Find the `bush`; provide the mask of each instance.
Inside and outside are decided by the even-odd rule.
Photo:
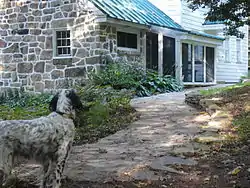
[[[85,107],[85,111],[81,112],[78,116],[78,121],[79,126],[77,127],[76,144],[94,142],[101,138],[114,133],[123,128],[129,123],[134,120],[135,116],[135,111],[130,105],[130,101],[133,94],[128,90],[116,90],[109,86],[96,86],[91,84],[81,88],[80,87],[78,93],[82,100]]]
[[[151,71],[147,71],[147,74],[145,78],[138,83],[140,83],[137,88],[136,91],[136,95],[141,97],[144,96],[150,96],[154,94],[161,93],[172,92],[176,91],[180,91],[183,89],[183,85],[177,82],[176,79],[171,76],[165,75],[167,76],[159,76],[157,72]]]
[[[139,64],[135,62],[109,62],[105,67],[100,73],[90,75],[90,77],[94,85],[106,86],[110,86],[117,90],[124,89],[134,89],[138,87],[139,81],[145,77],[145,72],[142,66]]]
[[[38,94],[40,95],[34,94],[26,93],[22,91],[20,92],[17,90],[13,90],[9,89],[4,95],[3,92],[0,96],[0,119],[8,120],[19,119],[31,119],[45,115],[49,114],[48,104],[51,99],[52,99],[53,95],[49,94]]]
[[[137,63],[127,62],[112,62],[107,64],[107,65],[100,73],[96,74],[92,74],[90,77],[93,84],[94,85],[106,86],[110,86],[114,88],[119,90],[123,89],[127,89],[135,91],[136,96],[142,97],[144,96],[148,96],[159,93],[171,92],[176,91],[180,91],[183,89],[183,85],[177,82],[176,79],[170,76],[159,76],[157,72],[151,70],[145,71],[141,65]]]

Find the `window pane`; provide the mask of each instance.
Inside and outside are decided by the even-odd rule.
[[[70,52],[70,48],[68,46],[67,48],[67,54],[72,54]]]
[[[206,82],[213,82],[214,80],[214,48],[210,47],[206,47]]]
[[[127,45],[129,48],[133,48],[137,49],[137,35],[135,34],[127,34]]]
[[[203,82],[204,80],[204,47],[202,46],[196,46],[194,47],[195,55],[195,82]]]
[[[67,48],[63,48],[63,54],[67,54]]]
[[[237,39],[236,41],[236,45],[237,55],[236,53],[237,57],[237,63],[240,63],[241,59],[241,39]]]
[[[67,44],[65,45],[70,46],[70,39],[67,39]]]
[[[62,31],[62,38],[66,38],[68,36],[66,34],[68,33],[66,31]]]
[[[58,55],[61,55],[62,53],[62,48],[58,48]]]
[[[57,46],[61,46],[62,45],[61,40],[57,40]]]
[[[137,49],[137,34],[126,33],[122,32],[117,32],[117,39],[118,47],[122,47],[131,48]]]
[[[184,82],[192,82],[192,45],[184,43],[182,45],[182,74],[184,78],[183,79]]]
[[[70,31],[67,31],[67,38],[70,38]]]
[[[66,39],[63,39],[62,42],[62,46],[66,46]]]
[[[57,31],[56,34],[57,38],[61,38],[61,31]]]

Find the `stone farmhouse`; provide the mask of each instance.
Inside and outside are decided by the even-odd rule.
[[[199,17],[198,25],[203,29],[194,28],[196,24],[196,15],[192,16],[192,12],[181,13],[185,7],[177,7],[176,12],[180,16],[171,14],[170,9],[166,9],[155,1],[140,0],[21,0],[0,0],[0,55],[1,59],[0,66],[0,88],[18,88],[22,87],[27,91],[42,92],[70,86],[79,83],[86,82],[88,72],[99,70],[105,60],[116,60],[121,58],[130,61],[142,62],[145,68],[157,70],[161,75],[170,74],[187,84],[209,85],[214,84],[218,81],[237,82],[239,78],[247,73],[247,57],[244,50],[248,48],[244,41],[248,40],[229,39],[230,45],[226,46],[227,38],[221,34],[221,30],[214,29],[211,25],[204,25]],[[226,63],[225,59],[232,60],[237,63]],[[237,60],[236,54],[243,54]],[[232,48],[231,43],[239,48]],[[226,53],[232,55],[224,57]],[[163,8],[161,11],[157,6]]]

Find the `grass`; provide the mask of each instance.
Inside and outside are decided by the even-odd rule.
[[[250,139],[250,82],[245,82],[247,83],[240,83],[230,86],[222,88],[215,88],[207,90],[203,90],[199,92],[207,98],[210,98],[215,96],[219,97],[218,96],[223,98],[224,103],[221,104],[222,109],[226,111],[228,111],[233,115],[232,126],[234,128],[236,128],[240,140],[245,141]]]
[[[201,90],[200,93],[201,95],[208,96],[214,95],[221,94],[233,91],[233,90],[245,87],[246,86],[250,86],[250,83],[248,82],[244,83],[237,83],[237,84],[225,87],[218,88],[214,88],[206,90]]]
[[[247,112],[243,112],[243,113],[238,116],[238,117],[233,120],[233,125],[237,127],[237,130],[240,138],[244,141],[250,140],[250,112],[246,113]]]

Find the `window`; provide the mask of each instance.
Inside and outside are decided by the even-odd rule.
[[[127,33],[119,31],[117,33],[117,43],[118,47],[124,48],[137,49],[138,49],[138,34],[132,33]]]
[[[229,50],[229,38],[226,38],[224,42],[224,46],[225,56],[225,62],[228,62],[226,63],[230,62],[230,58],[229,55],[230,57]]]
[[[214,47],[210,47],[197,44],[194,44],[182,43],[182,70],[183,80],[184,82],[205,83],[212,83],[215,81],[214,70],[215,56],[214,58],[215,53],[215,49]]]
[[[241,39],[237,38],[236,41],[236,54],[237,58],[236,56],[237,60],[237,63],[240,63],[241,61]]]
[[[71,47],[70,36],[70,31],[68,30],[66,31],[56,31],[56,56],[71,56],[71,50],[70,45]]]

